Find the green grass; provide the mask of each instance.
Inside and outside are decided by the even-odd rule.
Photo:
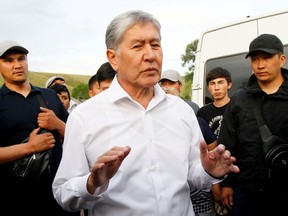
[[[67,74],[54,73],[38,72],[34,72],[30,71],[28,77],[30,83],[35,86],[44,87],[47,80],[51,77],[56,75],[63,76],[68,86],[69,91],[72,92],[72,89],[81,83],[88,84],[88,82],[91,76],[87,75],[83,75]],[[0,76],[0,86],[2,86],[4,82],[3,83],[3,78],[4,77]]]

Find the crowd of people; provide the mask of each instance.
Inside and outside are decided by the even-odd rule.
[[[154,16],[144,11],[132,10],[118,15],[108,24],[105,36],[107,61],[102,64],[88,82],[90,100],[80,103],[72,98],[64,77],[54,76],[49,78],[44,87],[35,86],[28,80],[28,49],[13,41],[0,41],[0,72],[4,80],[0,90],[0,164],[2,201],[3,211],[13,215],[59,215],[100,215],[113,216],[142,215],[229,216],[279,215],[287,212],[285,204],[288,203],[288,169],[285,164],[288,149],[282,148],[275,157],[281,154],[281,177],[275,176],[263,150],[263,143],[254,108],[259,105],[263,118],[273,134],[287,140],[288,118],[285,113],[288,102],[288,70],[283,68],[286,58],[281,40],[275,35],[263,34],[251,41],[246,58],[250,58],[252,73],[246,86],[239,89],[233,95],[229,95],[232,79],[230,72],[221,67],[212,68],[206,75],[207,88],[213,101],[201,107],[190,101],[179,97],[183,87],[180,73],[173,69],[162,71],[163,53],[161,43],[161,25]],[[15,161],[28,155],[52,149],[50,164],[37,182],[24,180],[15,175],[12,168]],[[43,98],[46,106],[42,107],[39,103],[39,96]],[[38,134],[39,129],[45,129],[46,133]],[[22,143],[28,137],[28,142]]]

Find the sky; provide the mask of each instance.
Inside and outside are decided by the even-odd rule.
[[[29,50],[28,59],[30,71],[88,75],[92,75],[96,73],[101,64],[107,61],[106,55],[105,36],[106,28],[112,19],[119,14],[129,10],[142,10],[152,14],[161,22],[162,49],[164,54],[162,70],[175,69],[183,75],[187,72],[187,67],[182,67],[181,55],[185,53],[185,49],[188,44],[199,38],[202,32],[208,29],[244,19],[248,16],[253,17],[269,13],[288,9],[288,0],[179,0],[175,1],[169,0],[111,0],[107,1],[89,0],[0,0],[0,41],[9,40],[16,41]],[[287,28],[286,23],[282,26]]]

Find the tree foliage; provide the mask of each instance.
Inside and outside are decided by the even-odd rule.
[[[189,71],[185,73],[184,78],[184,85],[181,93],[181,97],[187,99],[187,100],[191,100],[191,89],[193,80],[193,76],[195,61],[195,56],[199,40],[197,39],[195,39],[195,40],[187,45],[185,50],[185,54],[183,54],[181,55],[182,65],[184,67],[188,65],[188,69]]]
[[[72,93],[72,97],[75,98],[76,98],[80,100],[85,100],[89,98],[88,89],[88,84],[85,83],[81,83],[79,84],[75,87],[73,88]]]
[[[191,72],[193,72],[194,68],[195,56],[197,48],[197,46],[199,41],[200,40],[196,39],[195,40],[187,45],[185,50],[185,54],[183,54],[181,55],[182,65],[183,67],[187,65],[188,65],[188,70]]]

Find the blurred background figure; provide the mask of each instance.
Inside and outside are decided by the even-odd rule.
[[[45,88],[49,88],[57,83],[64,85],[65,85],[68,89],[67,84],[64,78],[64,77],[60,76],[53,76],[49,78],[46,82]],[[68,109],[68,112],[71,113],[71,112],[80,102],[75,99],[71,97],[70,98],[70,105]]]
[[[95,75],[94,75],[90,78],[88,83],[89,91],[88,93],[90,97],[92,97],[105,90],[109,88],[111,83],[114,78],[116,74],[116,72],[111,66],[109,62],[105,62],[100,66]]]
[[[183,87],[181,79],[181,76],[179,72],[175,70],[167,70],[163,72],[162,72],[160,81],[159,82],[160,85],[165,92],[173,95],[181,97],[180,94],[182,90]],[[196,114],[199,109],[199,106],[195,103],[194,102],[181,98],[188,104],[189,104]]]
[[[70,106],[70,99],[71,101],[70,93],[68,89],[65,85],[58,83],[54,84],[55,85],[48,87],[53,90],[57,93],[57,94],[59,98],[63,104],[67,111],[68,111],[68,110]]]
[[[97,79],[96,74],[92,75],[94,76],[91,76],[88,82],[88,93],[90,97],[92,97],[98,94],[99,93],[100,93],[99,85]]]
[[[96,79],[97,79],[100,91],[101,92],[109,88],[111,83],[114,78],[116,74],[116,72],[111,66],[109,62],[106,62],[101,65],[96,74]]]

